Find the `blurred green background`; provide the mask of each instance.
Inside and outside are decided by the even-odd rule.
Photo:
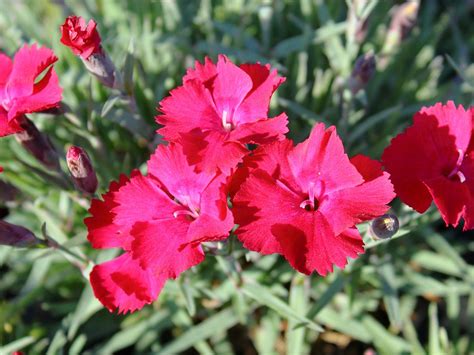
[[[233,61],[271,63],[287,79],[272,100],[272,113],[287,112],[290,118],[290,138],[299,141],[305,139],[315,121],[336,125],[350,155],[362,153],[378,159],[390,140],[411,122],[411,116],[423,106],[450,99],[469,107],[474,99],[474,51],[474,1],[428,0],[400,7],[403,1],[344,0],[256,0],[68,1],[2,0],[0,16],[0,50],[12,56],[23,42],[34,42],[53,48],[60,61],[55,65],[64,91],[63,102],[71,108],[69,115],[30,115],[34,122],[51,138],[62,157],[69,144],[79,144],[89,152],[97,170],[103,193],[111,180],[136,168],[143,168],[151,149],[159,140],[153,138],[157,102],[180,83],[187,67],[209,55],[212,59],[225,52]],[[343,271],[337,270],[327,277],[299,275],[280,257],[245,252],[236,240],[232,257],[209,255],[204,263],[167,284],[157,302],[132,315],[112,315],[95,300],[86,278],[88,271],[61,252],[52,250],[18,250],[0,245],[0,354],[22,349],[29,354],[109,354],[113,353],[206,354],[359,354],[373,350],[381,354],[474,354],[474,234],[445,228],[434,207],[422,217],[395,200],[392,212],[398,214],[402,228],[390,241],[374,241],[367,236],[367,252]],[[23,225],[40,235],[43,222],[49,234],[65,246],[97,262],[112,258],[115,252],[92,250],[86,240],[86,230],[82,222],[90,201],[76,191],[56,186],[54,177],[27,154],[12,136],[0,139],[0,165],[6,168],[0,179],[16,187],[14,199],[0,195],[0,215],[10,222]],[[70,13],[97,20],[105,48],[124,75],[129,91],[134,94],[142,120],[139,125],[130,125],[130,112],[117,96],[88,74],[81,61],[59,42],[59,27]],[[367,85],[356,93],[348,89],[356,59],[364,53],[374,53],[378,65]],[[361,225],[363,234],[368,225]]]

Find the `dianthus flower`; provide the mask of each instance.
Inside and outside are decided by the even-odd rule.
[[[225,55],[220,55],[216,65],[207,57],[204,64],[197,62],[195,69],[189,69],[183,80],[183,85],[171,91],[170,96],[161,101],[159,109],[163,114],[156,117],[158,123],[165,126],[157,131],[167,140],[182,144],[186,152],[197,153],[195,162],[201,170],[213,170],[216,166],[225,172],[234,167],[248,151],[244,145],[248,143],[263,144],[283,139],[287,130],[287,117],[284,113],[272,119],[267,118],[270,101],[273,93],[284,80],[269,65],[253,64],[234,65]]]
[[[221,240],[227,237],[234,224],[232,215],[227,205],[225,176],[214,173],[195,173],[193,167],[189,165],[179,145],[158,146],[158,148],[148,163],[148,175],[144,176],[138,172],[133,172],[130,179],[123,176],[118,183],[112,183],[108,192],[103,196],[103,200],[94,200],[89,211],[93,215],[85,220],[89,232],[88,238],[94,248],[122,248],[125,252],[117,258],[94,267],[90,279],[96,297],[111,311],[117,309],[121,312],[134,311],[155,300],[166,280],[176,278],[184,271],[204,261],[204,253],[200,242]]]
[[[387,205],[395,196],[387,173],[383,173],[379,163],[364,156],[359,155],[349,160],[334,127],[325,130],[324,124],[318,124],[311,132],[309,139],[293,147],[292,142],[287,140],[260,147],[244,159],[243,169],[235,175],[233,183],[237,187],[233,201],[233,211],[235,220],[239,227],[235,232],[246,248],[265,254],[279,253],[285,257],[293,268],[307,275],[315,271],[321,275],[331,272],[334,264],[342,268],[347,264],[347,257],[354,258],[364,251],[362,239],[355,225],[360,222],[372,219],[385,213],[389,209]]]
[[[74,16],[68,16],[61,28],[61,43],[67,46],[77,55],[86,60],[93,54],[101,51],[101,38],[96,28],[98,23],[91,19],[86,25],[85,18]]]
[[[382,160],[386,169],[390,174],[397,194],[402,201],[420,213],[425,212],[434,201],[447,225],[457,226],[462,216],[464,220],[464,230],[474,229],[474,143],[472,139],[473,119],[473,108],[466,110],[461,106],[457,107],[450,100],[445,106],[440,103],[430,107],[425,107],[413,116],[413,124],[402,133],[395,137],[383,153]]]
[[[37,112],[56,107],[61,100],[61,96],[62,90],[59,85],[58,78],[53,68],[53,64],[58,60],[52,50],[47,48],[40,48],[33,44],[32,46],[24,45],[14,56],[13,61],[7,56],[0,52],[0,136],[4,136],[24,131],[20,124],[24,114],[29,113]]]

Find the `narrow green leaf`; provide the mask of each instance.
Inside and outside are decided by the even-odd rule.
[[[324,331],[321,327],[313,321],[299,314],[286,303],[276,296],[267,288],[258,284],[252,283],[245,283],[242,290],[247,296],[255,300],[259,304],[267,306],[286,318],[293,319],[300,322],[305,326],[317,332]]]
[[[184,351],[201,341],[205,340],[215,335],[226,331],[230,328],[238,323],[238,318],[231,309],[226,309],[208,318],[204,321],[190,328],[177,338],[160,350],[157,354],[176,354]]]
[[[333,298],[337,293],[341,291],[344,286],[345,282],[344,276],[339,272],[335,279],[329,286],[319,299],[315,302],[307,314],[307,318],[312,319],[328,304],[330,303]]]
[[[295,273],[291,286],[289,298],[289,305],[298,315],[302,316],[306,313],[307,307],[307,296],[304,285],[305,277]],[[305,335],[306,329],[303,327],[297,327],[299,322],[292,318],[288,318],[288,325],[286,333],[286,343],[287,347],[286,350],[287,354],[301,354],[305,353],[304,348]]]
[[[441,348],[439,336],[438,312],[436,303],[432,302],[429,306],[428,310],[429,322],[429,345],[428,343],[429,349],[429,354],[441,354]]]
[[[18,351],[34,343],[36,340],[35,338],[31,336],[27,336],[16,340],[12,342],[1,347],[0,348],[0,354],[9,354],[15,352],[13,351]]]

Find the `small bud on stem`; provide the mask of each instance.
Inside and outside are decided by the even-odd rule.
[[[38,239],[32,232],[25,228],[17,225],[12,224],[2,220],[0,220],[0,245],[4,245],[16,247],[31,247],[36,245],[41,244],[41,240]]]
[[[31,154],[48,169],[52,169],[58,171],[60,170],[59,160],[58,155],[48,136],[40,132],[33,122],[25,116],[21,120],[20,125],[23,129],[23,131],[15,134],[17,141]]]
[[[85,150],[80,147],[72,146],[68,151],[66,157],[68,167],[73,180],[77,188],[82,191],[89,194],[94,194],[98,186],[98,182],[96,174],[89,157]]]

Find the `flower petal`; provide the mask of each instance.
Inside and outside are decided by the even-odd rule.
[[[287,126],[288,124],[288,119],[287,114],[283,113],[274,118],[268,119],[263,119],[253,122],[241,124],[234,129],[230,134],[230,139],[245,144],[251,143],[258,144],[266,144],[271,143],[277,140],[283,140],[288,130]]]
[[[120,227],[114,223],[115,212],[114,214],[111,210],[119,204],[115,201],[116,192],[130,180],[125,175],[121,175],[118,182],[113,181],[110,184],[108,192],[102,195],[102,200],[96,199],[92,200],[90,209],[88,211],[92,216],[83,220],[88,230],[88,234],[87,238],[94,248],[110,248],[121,247],[125,249],[123,234]]]
[[[167,278],[162,275],[156,275],[148,269],[141,268],[137,261],[133,260],[130,254],[126,253],[115,259],[95,266],[90,275],[90,281],[95,295],[103,304],[107,308],[112,312],[116,310],[121,313],[133,312],[154,301],[157,298]]]
[[[282,253],[281,245],[272,232],[272,226],[279,224],[285,224],[290,222],[300,214],[306,212],[298,205],[304,199],[291,191],[283,184],[279,184],[266,172],[262,170],[254,170],[242,185],[240,189],[236,194],[233,200],[233,207],[232,211],[234,215],[235,221],[239,226],[235,233],[247,249],[259,252],[263,254]]]
[[[217,113],[211,94],[199,80],[189,80],[183,85],[171,91],[169,96],[163,99],[160,103],[159,110],[164,114],[156,116],[156,121],[164,126],[157,131],[160,134],[168,141],[173,141],[179,138],[181,133],[185,133],[197,129],[205,131],[208,130],[224,131],[221,118]]]
[[[389,208],[388,204],[395,196],[392,185],[389,180],[389,175],[385,172],[382,176],[355,187],[339,190],[328,195],[321,201],[318,212],[321,212],[331,227],[335,235],[338,235],[354,225],[363,221],[369,220],[384,214]]]
[[[240,105],[253,86],[252,80],[248,74],[230,61],[226,56],[220,54],[217,64],[217,75],[213,83],[213,90],[212,94],[219,117],[223,117],[223,111],[227,112],[228,117],[234,117],[234,123],[240,123],[240,118],[237,114],[239,105]]]
[[[182,244],[189,244],[190,240],[186,237],[190,222],[187,220],[187,216],[179,216],[176,218],[150,222],[137,222],[134,226],[131,233],[135,237],[131,247],[134,259],[138,259],[140,264],[144,269],[153,269],[155,274],[163,275],[168,278],[174,278],[178,277],[180,273],[200,263],[204,260],[204,254],[200,246],[189,246],[182,248]]]
[[[270,101],[273,93],[286,79],[278,76],[276,70],[270,70],[270,65],[252,64],[244,64],[239,67],[252,78],[252,87],[251,89],[237,110],[236,115],[240,124],[251,123],[267,117]]]
[[[390,146],[386,148],[382,156],[382,160],[386,170],[390,173],[392,182],[398,195],[402,201],[420,213],[425,212],[431,204],[432,197],[424,182],[442,176],[448,176],[455,167],[460,154],[459,150],[467,149],[466,134],[470,137],[472,129],[471,117],[461,108],[456,110],[452,102],[445,106],[438,104],[429,108],[424,108],[414,116],[414,124],[392,140]]]
[[[58,59],[51,49],[43,47],[37,47],[35,43],[31,46],[25,45],[14,55],[13,65],[8,84],[8,90],[10,98],[19,98],[33,94],[35,81],[37,77]]]
[[[345,153],[341,139],[337,136],[335,127],[331,127],[326,130],[324,124],[320,123],[313,128],[309,138],[295,147],[289,154],[288,158],[291,170],[302,189],[306,192],[310,183],[320,182],[320,195],[358,185],[363,182],[363,178],[358,172],[356,168],[350,163],[349,159]]]

